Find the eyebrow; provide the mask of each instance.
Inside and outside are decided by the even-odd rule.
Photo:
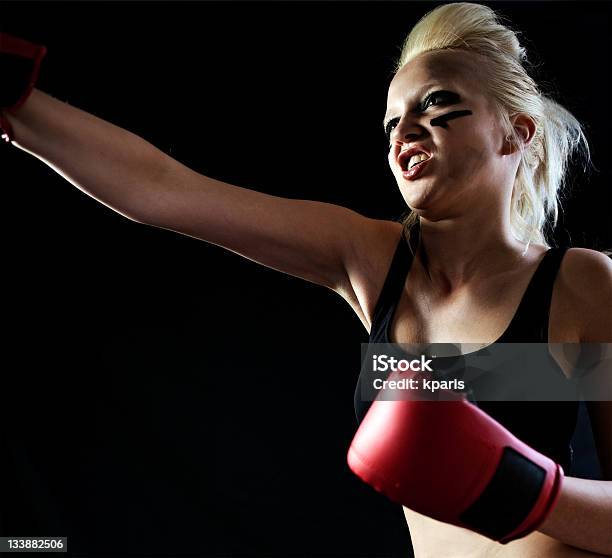
[[[413,112],[417,109],[422,99],[426,98],[427,96],[436,91],[448,91],[453,92],[451,88],[447,88],[442,86],[438,83],[430,84],[423,86],[410,102],[411,107],[409,111]],[[383,129],[386,129],[387,124],[394,118],[387,111],[383,120]]]

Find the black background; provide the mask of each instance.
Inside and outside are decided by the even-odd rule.
[[[366,332],[347,304],[331,291],[257,265],[213,245],[129,221],[75,189],[45,164],[7,144],[0,149],[3,202],[4,331],[1,441],[2,458],[1,535],[68,536],[72,555],[333,556],[407,556],[410,539],[400,510],[352,476],[344,458],[356,425],[351,400]],[[134,132],[197,171],[227,182],[284,197],[320,200],[344,205],[371,217],[397,219],[406,209],[387,164],[382,126],[388,83],[405,34],[436,2],[6,2],[1,5],[1,29],[48,46],[38,87],[58,98]],[[572,170],[572,189],[556,239],[591,248],[610,248],[610,4],[606,2],[493,2],[523,35],[548,91],[585,123],[596,171],[587,179],[579,167]]]

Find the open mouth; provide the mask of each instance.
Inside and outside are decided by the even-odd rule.
[[[407,168],[404,170],[410,170],[420,164],[426,161],[430,158],[430,156],[424,153],[419,153],[410,157],[410,158],[407,164]]]
[[[410,163],[405,170],[402,171],[403,177],[409,180],[413,180],[417,178],[424,170],[428,165],[432,157],[427,157],[415,161],[411,159]]]

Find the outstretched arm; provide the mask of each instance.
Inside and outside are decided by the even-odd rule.
[[[57,99],[35,88],[24,104],[19,109],[4,112],[11,126],[14,137],[13,145],[33,155],[48,165],[79,189],[126,217],[138,221],[146,211],[152,195],[153,187],[162,175],[166,163],[164,153],[136,135]]]
[[[13,145],[33,155],[54,169],[76,187],[131,220],[172,230],[216,244],[264,265],[340,291],[348,284],[344,260],[351,249],[352,240],[368,219],[344,207],[319,202],[281,198],[238,187],[201,175],[175,160],[139,136],[59,100],[35,88],[25,103],[16,110],[4,112],[14,132]]]

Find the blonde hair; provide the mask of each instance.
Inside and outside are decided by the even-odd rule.
[[[590,161],[589,147],[580,122],[565,108],[542,93],[525,68],[528,63],[526,51],[520,44],[515,32],[501,23],[500,18],[491,8],[483,5],[463,2],[443,5],[426,14],[413,28],[404,43],[395,70],[395,74],[407,63],[424,52],[446,49],[469,51],[485,57],[489,69],[486,87],[499,117],[507,138],[521,149],[521,157],[514,183],[511,201],[510,220],[513,235],[528,246],[533,241],[549,247],[546,235],[553,230],[557,222],[560,204],[566,181],[566,171],[571,155],[576,151],[585,158],[585,170]],[[511,118],[518,113],[526,113],[534,120],[537,129],[531,144],[526,148],[511,123]],[[402,220],[405,235],[409,238],[411,228],[420,221],[418,215],[411,211]]]

